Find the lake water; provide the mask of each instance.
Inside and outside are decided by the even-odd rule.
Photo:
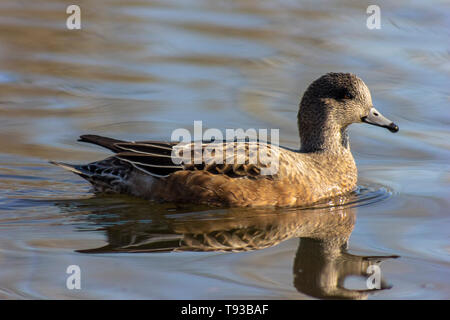
[[[300,299],[323,298],[417,299],[450,299],[450,112],[450,5],[442,1],[377,1],[381,9],[381,29],[368,30],[366,8],[371,3],[348,1],[237,1],[182,0],[176,1],[80,1],[82,30],[66,29],[66,0],[24,1],[2,0],[0,10],[0,298],[177,299]],[[346,205],[304,209],[255,210],[179,207],[169,204],[157,205],[129,197],[95,196],[83,179],[47,163],[49,159],[82,164],[108,156],[107,150],[77,142],[78,135],[89,133],[130,140],[169,139],[174,128],[193,128],[193,120],[201,120],[207,128],[280,128],[280,144],[294,148],[300,147],[295,120],[300,96],[310,82],[329,71],[355,72],[371,89],[375,107],[401,127],[397,135],[373,126],[353,125],[350,129],[351,147],[359,169],[359,190],[345,199]],[[378,264],[384,290],[365,292],[368,266]],[[66,284],[68,265],[79,265],[81,272],[81,290],[68,290]],[[175,252],[151,252],[177,248]]]

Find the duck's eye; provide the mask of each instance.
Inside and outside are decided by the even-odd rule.
[[[340,90],[337,94],[337,99],[341,99],[339,100],[346,99],[352,99],[354,98],[352,94],[347,90]]]

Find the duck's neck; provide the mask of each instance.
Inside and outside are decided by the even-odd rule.
[[[331,124],[324,126],[318,126],[314,128],[299,128],[300,132],[301,146],[301,152],[309,153],[320,152],[335,153],[350,152],[350,148],[349,139],[346,127],[340,128]]]

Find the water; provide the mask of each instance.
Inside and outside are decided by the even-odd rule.
[[[0,3],[0,245],[0,298],[189,298],[304,299],[334,297],[381,299],[450,299],[450,262],[449,215],[450,175],[449,86],[450,64],[450,6],[442,1],[381,3],[382,29],[366,29],[367,5],[350,2],[238,1],[129,1],[81,1],[82,30],[68,31],[65,26],[67,2],[54,0],[28,2],[5,0]],[[359,169],[359,191],[345,199],[346,205],[323,204],[316,208],[272,210],[219,209],[150,204],[137,198],[93,196],[84,180],[47,163],[51,160],[81,163],[100,159],[108,155],[103,149],[75,142],[79,134],[92,133],[132,140],[169,139],[174,128],[192,128],[194,120],[201,120],[208,128],[280,128],[281,145],[298,148],[299,142],[295,120],[299,97],[310,82],[330,70],[356,73],[369,85],[376,108],[401,126],[398,134],[366,125],[352,125],[350,132],[352,150]],[[372,256],[384,256],[380,265],[383,289],[369,294],[352,291],[366,288],[366,267],[380,260]],[[79,264],[82,272],[82,290],[66,289],[66,267]],[[176,249],[175,253],[153,252]],[[340,279],[347,290],[337,285]]]

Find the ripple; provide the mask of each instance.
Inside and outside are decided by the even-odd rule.
[[[311,206],[302,207],[305,209],[321,209],[338,207],[347,208],[365,206],[377,203],[385,200],[391,197],[394,192],[387,187],[373,184],[371,185],[359,185],[356,190],[348,195],[344,195],[332,198],[315,204]]]
[[[89,3],[89,19],[79,32],[66,30],[64,22],[65,3],[61,0],[42,0],[39,4],[23,6],[16,0],[3,0],[0,4],[2,14],[0,36],[0,111],[1,115],[0,142],[0,298],[48,297],[121,298],[301,298],[292,285],[294,250],[299,250],[297,263],[309,262],[318,247],[314,241],[299,249],[297,237],[315,238],[339,236],[354,229],[349,246],[375,255],[381,252],[402,255],[384,271],[394,287],[381,298],[448,298],[449,206],[448,79],[450,55],[448,49],[448,7],[439,1],[409,4],[404,0],[383,7],[382,30],[368,30],[365,25],[365,7],[354,3],[322,6],[313,3],[300,5],[288,0],[276,2],[170,1],[113,3],[102,0]],[[348,71],[359,75],[369,86],[377,108],[398,123],[402,130],[396,135],[361,125],[350,128],[353,153],[364,180],[353,193],[302,208],[236,209],[165,205],[119,196],[92,196],[85,181],[45,165],[48,158],[78,162],[99,159],[103,151],[78,145],[73,140],[79,134],[92,132],[113,137],[145,140],[167,138],[171,129],[191,126],[194,120],[203,119],[209,127],[280,128],[282,143],[297,148],[299,142],[295,119],[300,94],[314,78],[329,71]],[[246,249],[241,240],[252,241],[254,251],[236,254],[185,252],[179,254],[111,255],[103,257],[79,253],[75,250],[104,246],[109,240],[111,252],[136,250],[139,241],[147,250],[163,232],[191,233],[210,235],[201,238],[212,242],[231,240],[241,250]],[[75,295],[60,290],[68,261],[78,261],[86,271],[86,281],[90,287]]]

